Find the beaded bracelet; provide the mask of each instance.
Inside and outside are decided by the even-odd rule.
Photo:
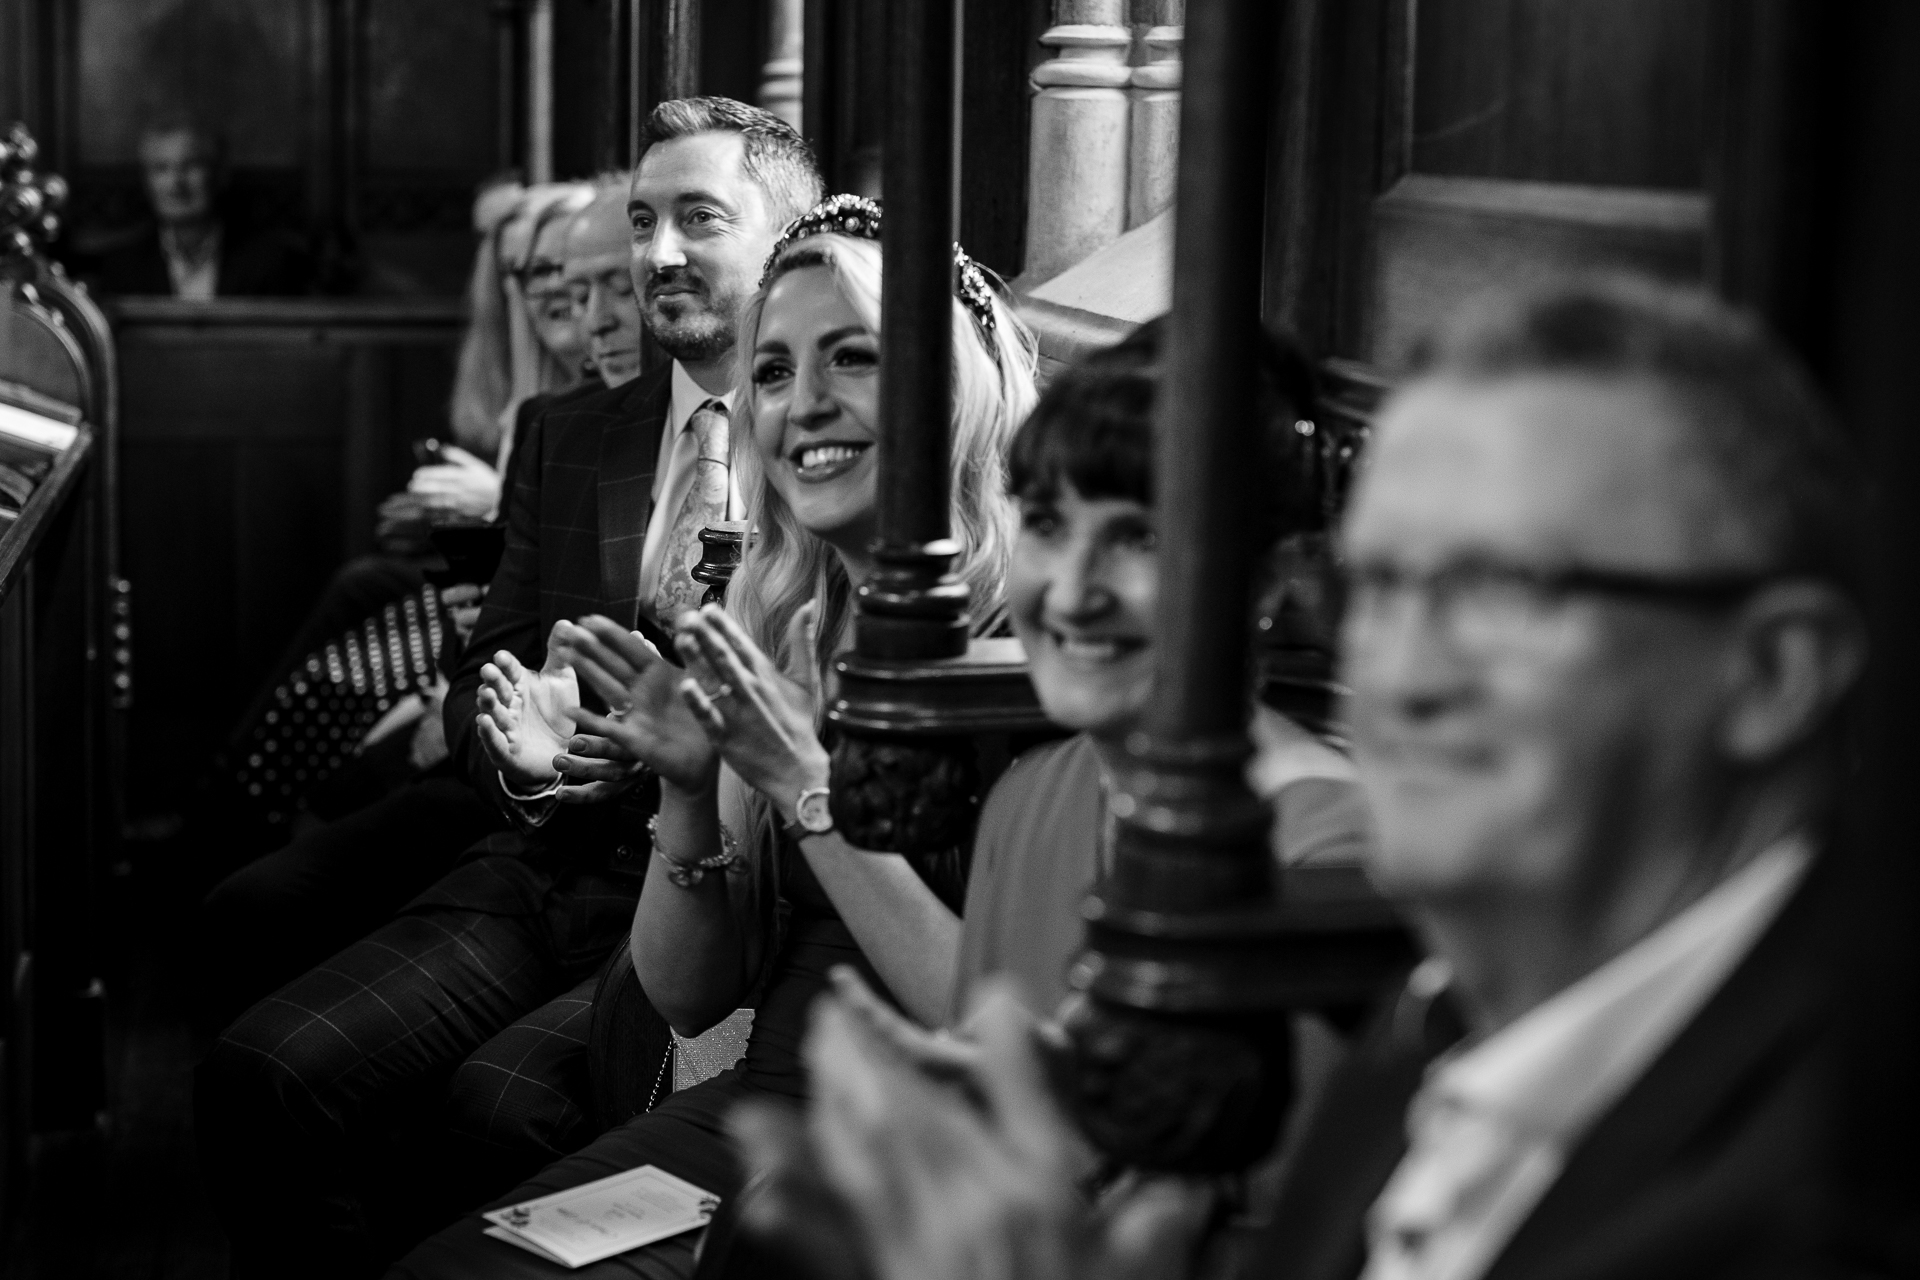
[[[667,854],[659,845],[657,831],[659,817],[657,813],[649,819],[648,828],[654,854],[668,865],[668,879],[679,888],[691,888],[701,883],[709,871],[721,871],[735,875],[744,875],[747,870],[746,859],[739,853],[736,838],[723,822],[719,828],[723,852],[689,864],[680,862]]]

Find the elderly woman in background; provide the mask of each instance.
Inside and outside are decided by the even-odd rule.
[[[486,522],[497,515],[517,412],[533,396],[567,389],[582,380],[586,344],[560,273],[568,227],[593,199],[592,186],[571,183],[492,187],[475,202],[475,223],[483,238],[468,286],[469,323],[462,342],[450,406],[451,444],[438,446],[439,461],[418,467],[405,490],[382,503],[380,530],[383,545],[403,553],[424,552],[427,529],[436,524]]]

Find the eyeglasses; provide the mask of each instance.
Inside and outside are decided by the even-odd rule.
[[[524,287],[530,289],[552,280],[558,280],[563,270],[563,263],[548,258],[534,257],[523,264],[508,268],[508,273],[518,280]]]
[[[1711,612],[1739,605],[1773,577],[1750,573],[1674,575],[1590,567],[1548,569],[1472,559],[1421,574],[1382,564],[1357,566],[1346,573],[1346,619],[1350,637],[1362,643],[1379,635],[1400,604],[1418,598],[1435,625],[1461,650],[1475,654],[1537,650],[1560,635],[1570,601],[1582,597],[1599,597],[1669,608]]]

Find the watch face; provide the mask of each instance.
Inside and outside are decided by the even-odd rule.
[[[797,822],[803,829],[811,833],[823,833],[832,829],[833,823],[830,809],[828,792],[823,788],[806,792],[799,800],[796,807]]]

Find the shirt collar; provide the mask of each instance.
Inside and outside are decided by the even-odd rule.
[[[189,270],[196,269],[218,259],[222,243],[222,226],[216,222],[202,242],[199,254],[190,259],[180,249],[177,235],[172,227],[163,225],[158,228],[158,236],[164,255],[183,269]]]
[[[723,395],[715,396],[703,389],[677,359],[672,363],[670,401],[667,425],[670,440],[687,427],[694,412],[708,400],[719,399],[731,412],[736,392],[732,388]]]
[[[1748,864],[1641,941],[1482,1042],[1443,1058],[1432,1067],[1425,1093],[1433,1099],[1500,1116],[1542,1138],[1570,1139],[1595,1120],[1644,1073],[1739,964],[1797,887],[1813,857],[1809,838],[1798,832],[1769,846]]]

